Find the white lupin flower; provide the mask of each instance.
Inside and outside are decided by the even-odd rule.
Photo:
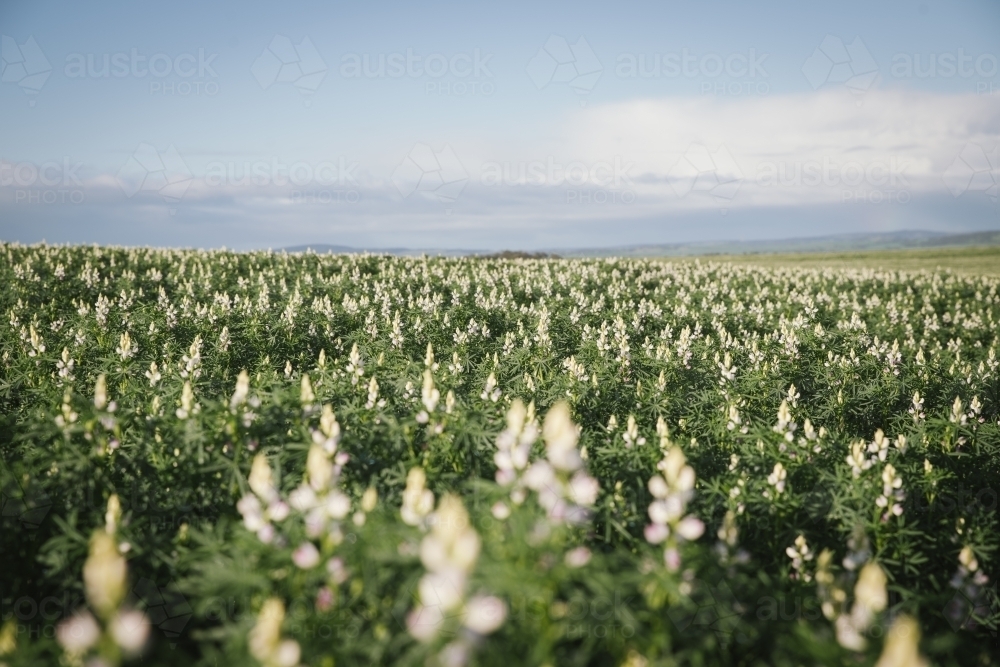
[[[366,409],[372,409],[376,407],[384,407],[386,400],[379,400],[379,384],[374,376],[369,380]]]
[[[928,662],[919,654],[920,627],[916,620],[907,615],[902,615],[894,621],[888,632],[882,653],[875,667],[928,667]]]
[[[497,386],[497,380],[495,374],[491,372],[486,381],[484,389],[480,396],[484,400],[489,400],[493,402],[497,402],[502,394],[501,390]]]
[[[538,434],[532,403],[526,410],[521,400],[515,400],[507,414],[507,428],[498,436],[495,460],[498,469],[496,476],[498,484],[511,488],[510,498],[514,505],[520,505],[527,497],[527,490],[533,491],[551,523],[580,523],[586,520],[599,492],[599,483],[583,469],[583,458],[577,448],[578,430],[571,420],[568,408],[563,402],[555,404],[546,416],[542,430],[546,445],[546,457],[529,465],[529,454]],[[510,510],[503,502],[493,506],[494,516],[501,520],[509,516]]]
[[[219,340],[219,348],[222,352],[226,352],[228,350],[231,340],[229,331],[228,326],[224,326],[220,333]]]
[[[578,362],[575,357],[571,356],[563,361],[563,366],[572,378],[576,381],[586,383],[590,378],[583,364]]]
[[[885,462],[891,440],[883,433],[882,429],[877,429],[874,436],[874,440],[868,445],[868,451],[875,454],[879,461]]]
[[[314,391],[308,374],[303,373],[300,380],[300,402],[304,408],[308,409],[316,399]]]
[[[82,655],[98,642],[101,636],[101,629],[93,615],[85,610],[76,613],[68,619],[59,624],[56,630],[56,639],[66,652],[72,656]]]
[[[237,509],[243,517],[245,527],[256,534],[263,543],[269,543],[274,539],[275,531],[272,522],[282,522],[289,516],[289,507],[281,498],[274,483],[271,469],[264,454],[257,454],[253,460],[248,481],[252,493],[244,495],[237,504]]]
[[[406,618],[409,633],[421,642],[429,642],[441,632],[449,617],[459,619],[466,629],[479,635],[490,634],[500,627],[506,617],[506,605],[498,599],[490,596],[477,596],[465,601],[467,580],[477,561],[480,549],[480,538],[472,526],[461,500],[450,494],[444,496],[430,519],[431,530],[423,539],[420,546],[420,559],[426,570],[418,585],[419,602]]]
[[[176,415],[178,419],[185,420],[197,412],[197,406],[195,403],[193,390],[190,381],[185,381],[182,389],[182,393],[180,402],[180,406],[176,411]]]
[[[563,401],[554,405],[546,415],[543,426],[543,436],[546,443],[547,458],[554,467],[563,471],[574,471],[582,465],[582,461],[577,450],[578,432],[571,419],[568,406]]]
[[[901,489],[903,481],[897,474],[895,468],[892,464],[887,464],[882,472],[883,489],[882,494],[876,501],[876,505],[887,510],[885,518],[890,514],[897,516],[903,514],[903,508],[900,501],[904,500],[905,494]]]
[[[138,350],[138,346],[136,342],[132,340],[130,335],[127,331],[120,335],[119,343],[116,352],[123,361],[127,360],[135,355]]]
[[[795,540],[794,545],[786,548],[786,554],[792,561],[792,566],[795,571],[795,575],[807,582],[811,581],[811,575],[803,570],[804,564],[809,561],[813,560],[814,555],[803,535],[799,535]]]
[[[364,364],[358,349],[357,343],[354,343],[350,352],[348,362],[345,369],[351,379],[352,385],[356,385],[358,381],[364,374]]]
[[[65,379],[71,380],[73,371],[75,366],[75,360],[71,358],[68,349],[64,347],[61,355],[61,359],[56,362],[59,377]]]
[[[862,441],[857,441],[851,444],[851,452],[845,460],[852,469],[852,474],[854,478],[858,478],[863,471],[867,470],[872,466],[872,462],[865,455],[865,443]]]
[[[428,413],[433,413],[440,399],[440,393],[434,384],[434,379],[430,367],[424,370],[421,400],[425,408]]]
[[[293,551],[292,558],[294,564],[301,569],[311,569],[317,566],[321,559],[319,551],[313,543],[308,541],[302,543]]]
[[[515,399],[507,413],[507,428],[499,434],[496,442],[498,450],[494,456],[494,461],[497,466],[496,481],[503,486],[515,485],[515,490],[520,487],[516,484],[521,471],[526,468],[532,446],[538,436],[538,427],[533,417],[533,405],[526,409],[520,399]]]
[[[949,418],[950,422],[963,426],[967,424],[967,417],[964,412],[963,404],[960,398],[956,396]]]
[[[29,341],[30,339],[31,348],[28,353],[30,357],[35,357],[45,352],[46,347],[42,338],[36,330],[33,324],[29,328],[30,332]]]
[[[767,476],[767,481],[770,486],[774,487],[776,493],[780,494],[784,492],[786,484],[787,471],[781,462],[777,462],[774,467],[771,474]]]
[[[281,640],[281,629],[285,616],[285,608],[283,602],[276,598],[269,598],[262,606],[255,625],[248,634],[248,645],[252,656],[262,663],[266,667],[295,667],[299,662],[301,653],[298,643],[292,640]]]
[[[108,401],[106,379],[106,375],[100,374],[95,385],[94,396],[93,402],[96,409],[103,410],[108,406]]]
[[[720,384],[725,384],[725,382],[732,382],[735,378],[737,367],[733,365],[731,355],[728,351],[725,354],[723,362],[719,363],[721,377]]]
[[[925,417],[923,410],[924,399],[920,395],[919,391],[915,391],[912,400],[912,406],[908,411],[913,418],[914,422],[920,423]]]
[[[658,545],[667,542],[664,554],[665,563],[672,572],[680,567],[680,555],[677,547],[679,541],[692,541],[698,539],[703,534],[705,527],[703,522],[692,515],[685,516],[687,504],[693,494],[695,479],[694,470],[686,463],[686,459],[680,447],[672,446],[657,466],[662,474],[651,477],[648,483],[648,488],[654,499],[647,510],[652,523],[646,526],[644,533],[647,542]]]
[[[187,353],[182,356],[180,376],[183,378],[196,378],[200,376],[201,356],[201,352],[202,340],[200,335],[197,335],[191,345]]]
[[[970,546],[966,545],[962,549],[959,555],[959,561],[964,568],[970,572],[975,572],[979,569],[979,565],[973,551]]]
[[[728,415],[727,430],[731,431],[740,428],[741,433],[746,433],[749,429],[741,424],[743,424],[741,416],[736,406],[737,405],[730,405],[728,409]]]
[[[772,429],[775,433],[783,434],[784,438],[790,443],[793,439],[793,434],[797,427],[797,424],[792,419],[788,401],[784,399],[779,407],[777,415],[778,421]],[[793,384],[792,389],[795,389]]]
[[[867,626],[873,616],[886,608],[888,601],[888,595],[886,587],[887,579],[885,573],[877,563],[870,562],[861,569],[855,588],[855,603],[852,609],[852,617],[859,621],[864,620],[864,623],[856,622],[855,627]]]
[[[238,374],[235,389],[230,401],[230,410],[235,413],[236,409],[246,402],[249,392],[249,377],[245,369]]]
[[[145,371],[145,376],[148,380],[151,387],[155,387],[162,378],[162,374],[159,371],[159,367],[155,361],[150,364],[149,370]]]
[[[148,617],[142,611],[134,610],[126,610],[118,613],[111,622],[109,630],[113,639],[126,655],[134,656],[140,653],[148,640],[151,626]]]
[[[644,445],[646,441],[644,437],[639,436],[637,424],[633,415],[629,415],[626,429],[622,436],[626,444],[626,448],[630,448],[634,445]]]
[[[329,404],[324,404],[320,419],[320,430],[312,430],[312,439],[314,443],[321,445],[326,453],[331,456],[337,453],[338,446],[341,438],[341,429],[332,408]]]
[[[407,476],[406,486],[403,492],[401,514],[403,521],[409,525],[414,526],[422,525],[427,517],[433,509],[434,503],[434,496],[432,492],[425,488],[426,476],[423,469],[415,467],[410,470]]]
[[[124,557],[120,553],[115,537],[99,530],[91,538],[89,555],[85,563],[83,573],[87,601],[102,619],[110,618],[124,598],[126,590],[127,565]]]
[[[466,603],[464,623],[465,627],[479,635],[487,635],[497,630],[502,625],[506,618],[507,612],[506,604],[499,598],[492,596],[477,596],[472,598]]]

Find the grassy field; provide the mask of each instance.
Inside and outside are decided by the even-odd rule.
[[[0,666],[338,667],[344,665],[654,667],[706,666],[977,667],[995,664],[1000,570],[1000,358],[1000,277],[970,272],[996,272],[998,248],[815,255],[742,255],[733,263],[621,258],[579,259],[420,257],[0,244],[0,604]],[[962,273],[856,271],[845,267],[956,268]]]
[[[988,246],[948,247],[941,248],[815,253],[713,255],[703,256],[697,259],[731,262],[736,264],[775,267],[785,266],[804,267],[869,268],[914,271],[946,269],[965,274],[1000,274],[1000,245]],[[696,258],[682,258],[688,261]]]

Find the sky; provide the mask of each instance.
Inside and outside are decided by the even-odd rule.
[[[773,239],[916,229],[957,233],[1000,229],[997,184],[1000,179],[1000,4],[992,0],[837,2],[560,2],[544,3],[112,2],[0,1],[0,241],[246,248],[328,244],[370,249],[567,249],[701,241]]]

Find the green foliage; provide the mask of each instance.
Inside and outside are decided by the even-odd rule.
[[[56,628],[89,603],[83,573],[93,532],[106,530],[108,500],[115,493],[123,510],[113,532],[128,565],[129,595],[122,604],[143,610],[153,624],[142,664],[253,665],[253,638],[267,600],[282,601],[281,638],[297,643],[303,665],[447,663],[448,647],[460,645],[472,665],[711,665],[875,664],[894,620],[905,613],[921,623],[921,652],[937,664],[986,665],[996,645],[1000,468],[1000,379],[996,355],[1000,281],[994,277],[856,270],[750,268],[718,263],[605,260],[404,258],[0,245],[0,441],[2,622],[14,645],[0,641],[0,662],[15,665],[59,661]],[[518,505],[498,478],[498,442],[517,398],[541,426],[555,404],[566,402],[578,432],[581,466],[601,487],[582,522],[554,520],[537,493]],[[446,616],[428,642],[415,638],[411,613],[429,603],[420,588],[430,566],[419,555],[449,494],[457,495],[481,546],[461,590],[467,605],[478,594],[503,603],[504,622],[492,632],[472,633],[458,615]],[[250,476],[254,458],[268,462],[277,499],[316,479],[309,456],[326,446],[335,492],[345,494],[350,510],[318,534],[310,529],[306,510],[273,522],[275,537],[262,542],[236,504],[262,495]],[[650,544],[647,531],[658,465],[675,444],[697,476],[685,510],[707,528],[699,538]],[[888,603],[863,630],[867,647],[852,651],[837,634],[836,618],[857,603],[855,563],[877,563],[887,577]],[[415,526],[400,519],[409,470],[422,467],[440,512]],[[306,542],[316,547],[319,565],[301,567],[292,556]],[[552,435],[530,442],[530,462],[545,461]],[[789,553],[801,535],[811,555],[797,563]],[[331,406],[341,435],[331,437],[322,407]],[[242,401],[233,396],[242,370],[249,383]],[[375,509],[361,509],[368,488],[378,490]],[[673,569],[664,551],[677,547],[680,565]],[[830,612],[835,589],[847,596]],[[426,373],[439,398],[428,400]]]

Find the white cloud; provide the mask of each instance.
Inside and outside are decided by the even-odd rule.
[[[423,138],[433,150],[448,146],[459,177],[439,180],[462,185],[461,195],[443,207],[439,197],[408,196],[391,177],[415,144],[385,140],[347,157],[307,153],[273,157],[180,152],[193,177],[177,210],[176,220],[218,220],[220,225],[199,227],[224,239],[232,223],[256,238],[274,238],[276,248],[287,238],[318,242],[336,238],[390,239],[399,245],[579,245],[731,237],[787,236],[880,229],[979,229],[996,226],[997,145],[1000,140],[1000,109],[992,98],[909,91],[869,90],[862,105],[842,86],[813,93],[737,100],[714,97],[641,99],[578,108],[563,117],[539,118],[527,131],[497,126],[493,134],[435,133]],[[156,192],[125,196],[113,174],[95,174],[82,180],[88,206],[131,219],[166,215]],[[0,186],[0,211],[37,215],[36,208],[18,204],[16,188]],[[904,192],[907,206],[891,206]]]
[[[812,204],[841,201],[845,190],[904,189],[914,193],[931,194],[948,191],[943,174],[970,142],[990,152],[1000,140],[1000,109],[993,98],[970,95],[946,95],[915,91],[870,91],[861,106],[841,89],[809,94],[770,96],[736,101],[717,97],[637,100],[582,109],[569,122],[566,152],[587,160],[619,155],[634,163],[632,175],[643,196],[670,198],[671,171],[693,143],[714,151],[725,147],[745,178],[731,206]],[[697,205],[698,199],[687,196],[676,205]]]

